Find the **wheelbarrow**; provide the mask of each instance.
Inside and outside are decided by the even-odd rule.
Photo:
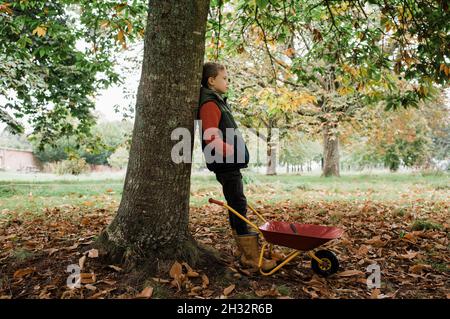
[[[267,276],[272,275],[297,256],[303,251],[307,252],[311,259],[311,267],[314,272],[325,277],[337,272],[339,268],[339,262],[337,257],[332,251],[324,250],[312,251],[316,248],[332,240],[340,237],[344,231],[339,228],[320,225],[292,223],[280,221],[268,221],[250,205],[247,205],[264,224],[259,227],[225,203],[221,201],[210,198],[208,202],[222,206],[229,210],[257,231],[266,241],[262,246],[259,256],[259,260],[258,267],[261,274]],[[266,251],[271,255],[273,245],[284,246],[293,250],[283,261],[269,272],[264,272],[261,267],[263,262],[264,255]]]

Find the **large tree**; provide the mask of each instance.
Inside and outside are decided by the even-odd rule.
[[[199,250],[189,232],[188,223],[191,163],[175,163],[171,156],[172,147],[179,141],[170,140],[172,131],[177,128],[186,128],[193,137],[194,119],[199,97],[201,75],[205,49],[205,31],[209,4],[209,0],[182,0],[156,1],[150,0],[145,38],[143,64],[136,104],[136,113],[128,166],[122,198],[116,217],[109,226],[101,235],[98,242],[111,259],[135,266],[144,261],[154,262],[161,260],[178,258],[192,262],[197,258]]]

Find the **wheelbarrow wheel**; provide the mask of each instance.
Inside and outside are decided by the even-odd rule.
[[[314,253],[317,257],[323,261],[319,265],[319,262],[313,258],[311,261],[311,266],[313,271],[321,276],[326,277],[337,272],[339,268],[339,262],[335,254],[328,250],[320,250]]]

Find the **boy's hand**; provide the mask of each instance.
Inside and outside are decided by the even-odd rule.
[[[224,147],[225,157],[229,157],[234,156],[234,147],[232,145],[225,143],[224,142]]]

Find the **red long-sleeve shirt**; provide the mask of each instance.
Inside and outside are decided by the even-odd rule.
[[[218,126],[221,118],[221,112],[219,108],[215,102],[209,101],[202,105],[200,109],[200,119],[202,122],[202,131],[204,132],[208,129],[212,130],[211,138],[205,140],[206,144],[213,143],[214,148],[223,156],[233,155],[233,146],[229,144],[224,142],[220,136],[219,130]]]

